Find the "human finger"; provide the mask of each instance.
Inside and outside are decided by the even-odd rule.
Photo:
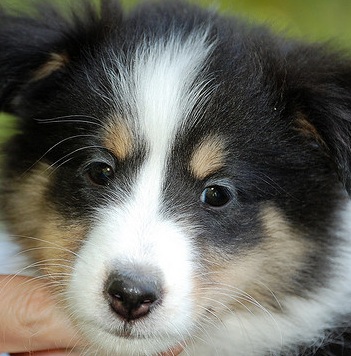
[[[45,286],[44,282],[30,277],[16,276],[0,275],[0,352],[19,353],[29,350],[33,351],[57,349],[70,349],[76,346],[79,342],[76,333],[72,327],[71,323],[67,320],[57,307],[55,302]]]
[[[40,351],[36,352],[22,353],[10,354],[10,356],[77,356],[80,354],[76,353],[75,353],[69,350],[53,350],[51,351]]]

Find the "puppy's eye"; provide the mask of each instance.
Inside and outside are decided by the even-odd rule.
[[[89,177],[92,182],[98,185],[109,185],[109,184],[114,177],[115,173],[113,168],[109,165],[105,163],[95,162],[97,163],[92,163],[89,167],[87,172]]]
[[[229,190],[225,187],[217,185],[215,185],[205,188],[201,195],[201,200],[203,203],[208,205],[212,207],[221,207],[225,205],[231,200],[232,196]]]

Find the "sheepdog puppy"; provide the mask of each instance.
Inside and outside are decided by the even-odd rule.
[[[116,0],[103,0],[100,5],[86,1],[75,2],[69,11],[61,11],[49,1],[29,14],[15,14],[2,9],[0,15],[0,109],[17,117],[17,132],[3,148],[1,209],[8,233],[30,261],[15,271],[22,273],[30,265],[49,280],[48,287],[90,345],[81,353],[89,355],[156,355],[182,346],[184,355],[312,355],[347,354],[351,306],[351,61],[344,54],[319,44],[309,44],[278,37],[262,26],[249,25],[239,19],[220,15],[182,2],[145,3],[125,14]]]

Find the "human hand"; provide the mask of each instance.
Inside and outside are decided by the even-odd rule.
[[[72,349],[78,345],[80,341],[70,322],[62,315],[59,309],[55,306],[55,302],[50,295],[45,286],[45,282],[33,278],[18,276],[0,275],[0,352],[15,353],[21,355],[26,355],[37,356],[53,356],[74,355]]]

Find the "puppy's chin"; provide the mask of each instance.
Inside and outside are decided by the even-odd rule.
[[[137,356],[154,355],[176,355],[181,352],[187,343],[185,340],[177,341],[179,337],[178,335],[161,335],[156,338],[146,337],[148,338],[136,337],[132,338],[128,337],[121,337],[108,332],[103,331],[95,326],[90,327],[86,324],[80,329],[82,333],[90,345],[86,350],[81,350],[82,353],[88,355],[96,353],[103,355],[109,355],[113,353],[123,356],[127,356],[132,354]],[[94,340],[93,344],[90,343]]]

